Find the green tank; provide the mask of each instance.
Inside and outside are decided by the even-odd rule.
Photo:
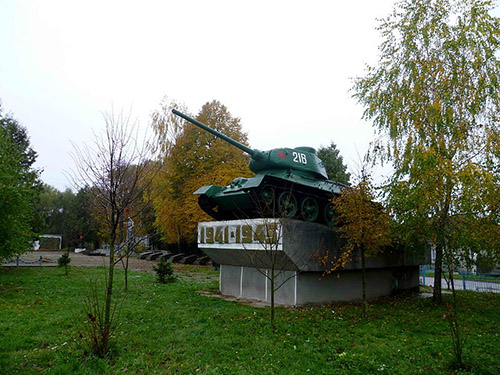
[[[249,169],[257,175],[247,178],[240,177],[235,179],[227,186],[208,185],[200,188],[193,193],[199,195],[199,206],[214,219],[219,220],[242,219],[260,217],[281,217],[294,218],[310,222],[331,223],[334,215],[330,202],[332,197],[339,194],[346,185],[329,180],[322,161],[318,157],[314,148],[308,147],[286,148],[280,148],[264,151],[252,149],[238,142],[194,119],[174,109],[173,113],[242,150],[250,155]]]

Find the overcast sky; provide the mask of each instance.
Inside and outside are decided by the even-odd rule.
[[[225,104],[234,116],[240,117],[252,147],[264,150],[278,147],[319,146],[335,142],[348,165],[353,169],[366,150],[373,133],[370,125],[361,121],[362,108],[357,105],[349,92],[353,77],[363,75],[365,63],[376,64],[380,37],[376,30],[377,18],[385,17],[393,7],[392,0],[306,1],[219,1],[215,0],[141,1],[0,0],[0,98],[4,111],[9,112],[27,128],[33,148],[39,153],[37,165],[44,169],[42,180],[61,190],[71,185],[63,173],[75,165],[69,154],[72,149],[71,142],[92,144],[93,133],[104,127],[102,112],[110,109],[131,111],[143,128],[150,127],[149,117],[164,96],[185,104],[195,115],[205,102],[215,99]]]

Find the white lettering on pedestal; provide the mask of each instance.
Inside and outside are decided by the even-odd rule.
[[[198,247],[202,249],[204,248],[233,249],[270,250],[282,250],[282,227],[279,219],[256,218],[258,219],[241,220],[210,222],[202,222],[198,224]]]

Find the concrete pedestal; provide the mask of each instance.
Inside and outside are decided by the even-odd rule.
[[[322,272],[308,272],[286,271],[281,274],[276,281],[276,285],[284,284],[275,293],[275,303],[281,305],[300,306],[314,304],[322,304],[345,301],[354,301],[362,299],[361,271],[356,270],[338,272],[324,276]],[[262,270],[241,266],[220,265],[220,290],[222,294],[242,298],[253,299],[270,302],[270,283],[265,274],[269,275],[270,270]],[[376,269],[369,269],[366,274],[367,282],[367,298],[371,299],[389,295],[399,292],[413,290],[418,291],[419,281],[419,266],[408,266],[407,267]]]
[[[199,223],[198,232],[198,247],[220,265],[220,290],[222,294],[242,298],[270,301],[271,287],[270,276],[273,268],[276,275],[275,289],[280,286],[275,295],[275,303],[283,305],[292,305],[296,306],[360,300],[362,296],[361,267],[358,253],[353,255],[353,260],[344,267],[328,275],[324,275],[325,267],[319,264],[318,258],[327,257],[326,265],[336,260],[341,251],[343,243],[334,229],[318,224],[288,219],[265,219],[255,219]],[[406,254],[402,250],[390,249],[382,254],[366,259],[367,297],[371,299],[409,290],[418,290],[419,282],[419,265],[426,262],[425,257],[418,257]]]

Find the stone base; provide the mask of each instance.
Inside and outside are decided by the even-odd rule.
[[[297,306],[345,301],[362,300],[362,272],[359,252],[354,252],[351,260],[342,268],[329,275],[323,276],[325,270],[332,266],[342,253],[345,242],[334,229],[323,225],[288,219],[259,218],[255,219],[199,223],[198,232],[198,246],[203,252],[220,265],[220,290],[222,294],[239,298],[255,299],[269,302],[271,286],[268,276],[273,263],[277,275],[275,300],[276,304]],[[419,264],[425,264],[425,256],[407,252],[400,248],[388,248],[382,253],[366,258],[367,298],[371,299],[411,290],[418,290],[419,282]],[[325,260],[321,265],[319,259]]]
[[[275,303],[279,305],[299,306],[347,301],[357,301],[362,299],[362,293],[361,270],[354,270],[340,271],[323,277],[323,272],[310,272],[284,271],[277,270],[279,275],[275,284],[275,288],[283,284],[275,293]],[[220,270],[220,290],[222,294],[241,298],[252,299],[270,302],[271,285],[269,280],[266,276],[270,271],[241,266],[221,265]],[[370,269],[366,269],[367,287],[367,298],[372,299],[408,291],[418,291],[419,283],[419,266],[403,266],[401,267]]]

